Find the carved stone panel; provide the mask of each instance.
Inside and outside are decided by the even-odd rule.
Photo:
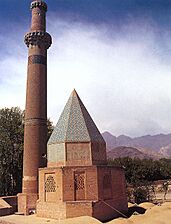
[[[45,192],[56,192],[56,183],[53,176],[52,175],[48,175],[50,176],[47,176],[47,178],[45,182]]]
[[[74,174],[74,178],[75,194],[75,200],[77,201],[81,200],[85,200],[85,172],[77,172],[77,170]]]
[[[56,200],[56,187],[55,174],[45,174],[44,191],[45,189],[45,201],[48,202],[55,202]]]
[[[77,144],[71,143],[72,144],[67,144],[67,161],[76,161],[80,160],[84,161],[86,160],[90,160],[90,152],[89,145],[85,143],[86,144],[82,143],[78,144],[77,142]]]

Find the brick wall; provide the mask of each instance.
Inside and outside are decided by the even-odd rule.
[[[69,143],[60,143],[48,145],[48,167],[72,166],[80,166],[101,165],[105,165],[107,164],[106,155],[106,145],[105,143],[97,142],[92,142],[94,143],[88,142],[81,142],[73,143],[75,142],[71,142]]]
[[[106,143],[96,142],[92,142],[91,145],[91,149],[92,157],[93,165],[103,165],[107,164],[106,146]]]
[[[69,218],[77,217],[82,216],[92,216],[93,211],[92,210],[92,202],[66,202],[66,217]]]
[[[75,189],[74,174],[77,172],[85,172],[85,200],[97,200],[98,198],[97,179],[97,170],[96,166],[90,166],[86,167],[65,167],[63,173],[63,200],[66,201],[75,201]]]
[[[92,216],[101,220],[106,220],[121,215],[115,210],[119,210],[123,213],[127,213],[127,198],[125,188],[125,180],[124,173],[123,169],[110,166],[74,166],[70,167],[52,168],[47,168],[39,169],[39,191],[40,195],[39,199],[37,203],[37,212],[38,216],[43,217],[55,218],[58,219],[60,215],[61,219],[68,217],[68,218],[86,215]],[[53,185],[52,191],[46,193],[46,182],[51,175],[51,182],[55,181],[55,191]]]
[[[45,202],[47,201],[55,202],[62,201],[63,199],[63,187],[62,172],[63,172],[61,168],[41,168],[43,169],[39,169],[39,199],[41,202]],[[45,187],[47,182],[48,177],[53,177],[54,183],[54,189],[45,190]]]
[[[29,215],[29,214],[31,210],[35,210],[36,208],[36,203],[38,198],[38,194],[36,194],[32,193],[28,194],[21,193],[17,195],[18,197],[18,210],[19,212],[24,214],[25,215]]]
[[[42,202],[38,200],[37,205],[37,216],[40,217],[48,218],[61,219],[65,219],[66,217],[66,204],[62,202],[59,201],[58,203],[54,203]]]
[[[92,165],[91,150],[91,143],[87,142],[89,143],[66,143],[66,165],[69,166],[85,166]]]

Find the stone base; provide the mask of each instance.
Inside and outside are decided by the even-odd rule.
[[[113,200],[106,200],[105,202],[99,201],[72,201],[68,202],[50,203],[43,203],[39,201],[37,203],[37,216],[40,217],[56,219],[61,220],[68,218],[72,218],[82,216],[90,216],[102,221],[110,220],[110,219],[122,216],[122,214],[126,214],[127,212],[127,206],[124,206]]]
[[[36,203],[38,199],[38,194],[32,193],[28,194],[22,193],[20,193],[16,196],[18,196],[18,212],[21,214],[27,215],[32,214],[30,213],[34,210],[36,210]]]
[[[68,218],[72,218],[82,216],[93,216],[93,205],[92,201],[85,201],[83,202],[79,201],[75,202],[75,201],[68,202],[50,203],[43,202],[43,203],[38,200],[37,205],[37,216],[40,217],[56,219],[61,220]]]
[[[67,167],[45,168],[39,169],[39,199],[37,203],[36,211],[38,216],[41,217],[59,219],[72,218],[80,216],[91,216],[103,221],[111,219],[115,217],[122,216],[121,214],[127,212],[128,208],[125,184],[124,172],[121,168],[110,166],[75,166],[71,167]]]

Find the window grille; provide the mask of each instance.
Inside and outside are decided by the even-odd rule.
[[[46,180],[45,183],[45,192],[56,192],[56,183],[53,177],[54,176],[49,175]]]
[[[75,174],[75,188],[76,190],[80,190],[85,188],[85,177],[84,173],[79,173]]]

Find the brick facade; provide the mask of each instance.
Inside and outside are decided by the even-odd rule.
[[[92,216],[102,221],[112,218],[120,216],[120,213],[116,212],[118,210],[123,213],[127,213],[127,198],[125,190],[125,184],[124,173],[122,169],[110,166],[72,166],[68,167],[45,168],[39,169],[39,192],[40,196],[37,205],[37,215],[41,217],[54,218],[59,218],[59,214],[61,219],[70,218],[74,217],[87,215]],[[53,177],[52,186],[52,191],[47,192],[46,185],[46,181],[48,177]]]
[[[46,24],[45,17],[47,9],[47,5],[42,1],[35,0],[31,3],[32,17],[31,27],[30,32],[25,35],[25,42],[28,48],[28,59],[27,82],[26,101],[25,116],[24,139],[24,147],[23,166],[23,170],[22,193],[18,195],[18,210],[20,213],[29,214],[29,210],[36,210],[36,201],[38,197],[38,167],[46,167],[46,160],[42,158],[42,155],[46,154],[47,150],[47,143],[46,145],[47,137],[47,50],[51,44],[51,37],[46,31]]]
[[[76,91],[74,90],[71,94],[67,103],[51,136],[48,143],[47,160],[48,158],[47,168],[39,169],[39,191],[40,197],[37,206],[37,215],[40,216],[50,218],[59,218],[59,214],[61,219],[87,215],[92,216],[102,221],[117,217],[127,212],[127,199],[124,173],[123,169],[111,166],[107,166],[106,149],[106,144],[103,138],[81,100]],[[54,186],[51,186],[54,191],[47,192],[46,187],[46,182],[47,178],[52,179],[51,184]],[[59,205],[57,213],[56,211],[57,205]]]

